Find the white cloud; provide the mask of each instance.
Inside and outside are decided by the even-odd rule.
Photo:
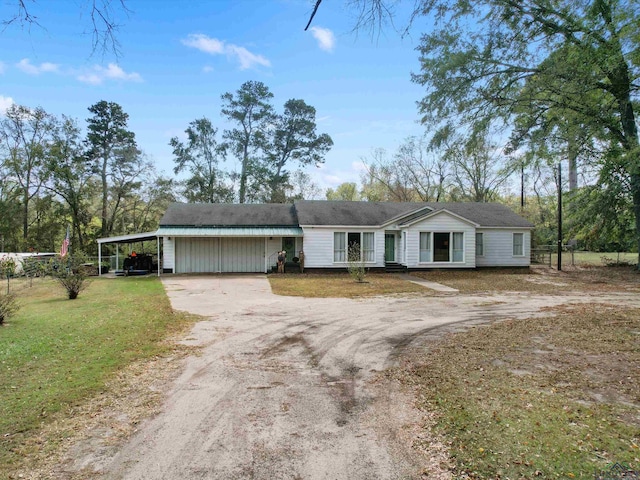
[[[336,41],[333,32],[329,29],[314,26],[310,29],[315,39],[317,40],[319,48],[328,52],[332,52],[335,46]]]
[[[6,64],[4,62],[0,62],[0,74],[4,74],[6,70]]]
[[[15,103],[13,99],[11,97],[7,97],[0,95],[0,115],[1,115],[5,114],[7,110],[11,105]]]
[[[82,82],[94,85],[100,85],[106,80],[115,80],[139,82],[143,81],[142,77],[137,72],[127,73],[121,67],[111,62],[106,68],[99,65],[94,65],[90,71],[81,74],[77,76],[77,79]]]
[[[234,44],[228,44],[218,39],[209,37],[203,34],[191,34],[186,38],[181,41],[184,45],[212,55],[220,55],[224,54],[233,59],[239,62],[241,71],[258,66],[270,67],[271,63],[268,59],[261,55],[254,54],[245,48]]]
[[[210,73],[214,71],[214,68],[210,66],[204,66],[202,70],[205,73]]]
[[[55,73],[59,72],[59,66],[60,65],[48,62],[44,62],[39,65],[32,64],[28,58],[24,58],[19,62],[15,66],[25,73],[32,75],[38,75],[42,73]]]

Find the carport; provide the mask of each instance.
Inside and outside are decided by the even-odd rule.
[[[152,232],[148,232],[116,236],[97,239],[98,247],[98,255],[99,275],[101,275],[102,253],[102,248],[103,244],[132,244],[140,242],[155,240],[157,244],[158,272],[158,276],[160,275],[161,267],[160,242],[158,240],[157,230]],[[119,250],[116,248],[116,267],[119,263]]]

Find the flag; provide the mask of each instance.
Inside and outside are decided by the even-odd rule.
[[[70,234],[69,227],[67,227],[65,239],[63,240],[60,251],[60,255],[61,257],[65,257],[67,255],[69,247],[70,241]]]

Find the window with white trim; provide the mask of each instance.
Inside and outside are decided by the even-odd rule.
[[[346,262],[346,232],[334,232],[334,262]]]
[[[513,233],[513,256],[524,256],[524,234],[522,233]]]
[[[362,257],[365,262],[375,262],[375,255],[374,232],[363,232],[362,237]]]
[[[464,262],[464,232],[453,232],[453,257],[452,262]]]
[[[476,233],[476,256],[484,256],[484,240],[483,233]]]
[[[420,232],[420,243],[419,262],[431,262],[431,232]]]
[[[375,262],[375,232],[334,232],[334,262],[338,263],[347,262],[349,253],[356,249],[353,260],[358,260],[361,258],[366,262]]]

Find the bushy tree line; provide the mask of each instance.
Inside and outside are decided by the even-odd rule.
[[[0,120],[0,241],[5,251],[57,251],[66,233],[67,225],[71,226],[71,241],[75,250],[94,253],[94,238],[155,228],[159,217],[168,203],[176,199],[174,181],[160,176],[136,144],[134,133],[128,127],[128,116],[117,103],[101,101],[88,108],[92,115],[87,119],[84,131],[77,120],[64,116],[57,117],[40,108],[12,105]]]
[[[40,108],[12,105],[0,120],[0,245],[5,251],[57,251],[70,224],[73,250],[93,254],[96,238],[155,229],[161,216],[170,202],[183,199],[190,202],[284,202],[317,195],[317,188],[301,167],[320,164],[333,143],[329,135],[316,133],[315,109],[299,99],[288,100],[280,114],[271,104],[273,96],[265,84],[249,81],[236,92],[222,95],[222,114],[230,127],[220,134],[209,118],[195,119],[185,130],[185,139],[171,138],[175,164],[174,172],[181,175],[182,181],[160,175],[137,145],[135,134],[128,126],[129,117],[118,103],[101,101],[89,107],[90,115],[82,129],[78,121],[63,115],[57,118]]]

